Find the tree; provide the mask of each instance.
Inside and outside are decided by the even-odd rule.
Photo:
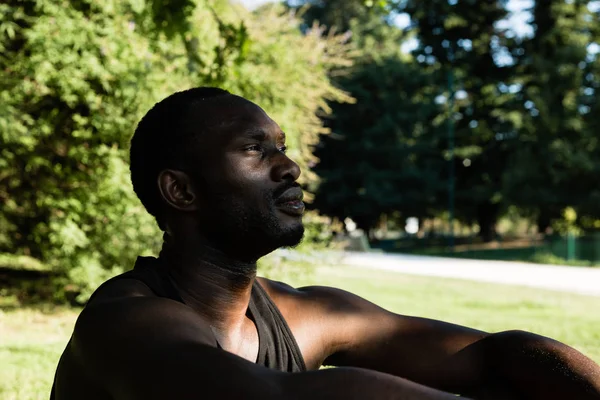
[[[512,169],[506,176],[506,193],[510,200],[535,218],[540,232],[544,232],[551,224],[553,219],[560,219],[564,209],[570,206],[576,207],[588,198],[590,190],[594,187],[597,168],[597,152],[593,150],[597,132],[588,130],[590,105],[583,104],[595,100],[586,95],[585,78],[589,71],[587,47],[591,40],[588,1],[537,1],[532,10],[535,31],[533,36],[523,42],[523,50],[518,58],[522,87],[519,104],[524,123],[519,132],[519,146],[511,156]]]
[[[587,23],[586,27],[589,34],[589,43],[587,47],[586,66],[584,70],[584,80],[580,110],[582,114],[585,127],[585,142],[578,145],[578,150],[586,153],[588,162],[583,176],[577,178],[583,180],[585,193],[577,205],[580,218],[578,222],[582,228],[588,231],[600,231],[600,211],[598,207],[600,203],[600,187],[596,184],[597,178],[600,174],[600,144],[596,137],[600,131],[600,100],[598,94],[600,90],[600,10],[596,2],[594,10],[588,1],[587,13],[583,17]]]
[[[305,4],[305,27],[314,19],[324,21],[339,30],[349,30],[353,44],[362,54],[350,74],[335,79],[358,100],[355,105],[332,105],[335,117],[325,121],[337,135],[323,138],[317,152],[322,161],[316,168],[328,183],[318,190],[316,204],[322,210],[337,216],[353,215],[363,220],[362,227],[370,227],[391,206],[402,212],[440,214],[446,210],[449,195],[455,199],[457,218],[468,224],[478,223],[482,239],[489,241],[496,237],[496,222],[510,206],[517,206],[519,214],[535,220],[541,233],[570,206],[578,213],[578,223],[591,229],[600,228],[597,206],[600,194],[594,181],[600,170],[599,144],[597,139],[599,107],[597,97],[600,73],[598,55],[600,16],[594,2],[585,0],[565,1],[560,0],[536,1],[532,9],[534,32],[533,37],[518,37],[500,23],[508,17],[507,0],[487,2],[434,0],[420,1],[290,1],[294,5]],[[402,195],[384,185],[405,186],[400,170],[408,166],[388,162],[395,157],[412,159],[411,166],[418,171],[429,171],[424,165],[435,165],[439,173],[427,175],[433,184],[426,188],[416,186],[426,199],[424,208],[416,210],[406,202],[397,201]],[[399,12],[409,13],[412,23],[406,30],[419,40],[413,55],[420,68],[414,68],[410,59],[393,54],[406,35],[388,23]],[[413,122],[388,112],[387,99],[392,99],[395,104],[425,118],[426,125],[418,138],[407,135]],[[411,107],[413,101],[426,102],[437,95],[441,108],[425,103],[420,113]],[[443,138],[444,124],[454,128],[453,140]],[[397,126],[407,127],[397,142],[391,137],[398,134]],[[455,192],[442,185],[443,181],[454,182]],[[390,84],[386,79],[391,76],[406,85]],[[374,123],[381,119],[389,122],[387,128]],[[364,7],[369,2],[377,7]]]
[[[366,6],[364,1],[360,0],[329,0],[325,1],[321,0],[286,0],[287,7],[300,10],[304,22],[304,27],[310,27],[315,21],[328,28],[343,32],[349,31],[356,26],[355,22],[359,22],[363,23],[369,21],[371,16],[375,14],[382,17],[382,13],[377,10],[373,10]]]
[[[156,246],[154,225],[129,188],[126,158],[127,140],[136,119],[157,95],[155,88],[161,85],[170,86],[168,81],[155,72],[166,67],[151,51],[151,42],[137,32],[132,14],[122,12],[109,3],[92,5],[84,2],[16,1],[1,6],[3,24],[0,95],[2,99],[0,117],[2,177],[0,183],[2,202],[2,252],[27,255],[41,260],[77,285],[96,285],[115,269],[134,259],[134,254]]]
[[[450,2],[445,0],[404,1],[399,10],[410,14],[420,44],[413,54],[424,70],[436,77],[437,92],[448,98],[448,92],[459,92],[464,96],[456,102],[456,109],[446,112],[446,118],[452,118],[455,129],[453,167],[444,171],[455,170],[456,194],[455,192],[456,216],[468,223],[475,221],[479,224],[481,238],[488,241],[495,237],[496,222],[505,208],[502,192],[502,178],[507,168],[507,161],[514,145],[515,131],[519,124],[519,115],[510,109],[514,96],[510,89],[514,82],[514,63],[500,58],[501,54],[510,53],[514,44],[498,26],[498,22],[507,16],[506,1],[481,2],[469,1]],[[447,193],[438,193],[439,210],[445,209]],[[451,156],[448,143],[438,142],[443,145],[439,151],[447,157]],[[448,86],[449,74],[453,75],[456,83],[452,91]],[[451,178],[445,172],[443,179]]]
[[[205,2],[186,0],[166,2],[159,0],[138,1],[34,0],[10,0],[0,5],[0,144],[0,198],[3,204],[0,214],[0,252],[31,256],[44,262],[61,276],[61,287],[73,287],[82,302],[97,285],[108,277],[132,266],[137,255],[156,251],[161,240],[156,225],[135,196],[131,187],[127,163],[128,143],[137,121],[152,104],[174,91],[201,85],[218,85],[249,98],[264,107],[288,131],[293,156],[305,167],[311,160],[310,146],[323,131],[315,113],[326,109],[325,99],[347,99],[344,93],[331,85],[327,75],[328,70],[348,63],[344,46],[338,37],[323,37],[316,31],[302,36],[298,31],[299,22],[279,8],[267,8],[254,15],[223,0]],[[304,179],[310,183],[316,177],[309,172]]]
[[[434,151],[434,146],[439,137],[434,120],[438,111],[434,99],[421,91],[428,83],[428,76],[421,74],[415,65],[403,61],[396,57],[390,57],[380,61],[356,65],[352,74],[337,81],[357,99],[356,104],[332,104],[335,117],[330,122],[331,129],[336,134],[323,137],[316,154],[321,160],[314,170],[324,180],[317,192],[314,206],[324,213],[342,219],[349,215],[359,227],[368,231],[376,225],[381,215],[400,211],[406,216],[426,216],[434,202],[434,197],[439,188],[440,159]]]
[[[439,164],[432,150],[437,137],[435,118],[439,111],[432,94],[428,92],[429,77],[421,72],[410,58],[400,52],[400,45],[405,38],[403,32],[393,25],[389,14],[383,10],[366,7],[362,1],[290,2],[296,6],[305,5],[302,9],[305,26],[310,26],[315,20],[326,23],[330,30],[347,34],[357,54],[355,65],[343,74],[334,77],[336,83],[356,99],[355,103],[330,102],[333,116],[324,118],[324,123],[334,134],[322,137],[314,153],[320,160],[314,170],[323,180],[316,192],[314,206],[319,212],[342,219],[350,216],[360,228],[369,231],[377,224],[381,216],[399,211],[407,215],[423,216],[427,214],[438,186]]]

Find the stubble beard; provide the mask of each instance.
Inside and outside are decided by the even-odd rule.
[[[210,221],[205,221],[210,228],[206,234],[214,236],[207,238],[218,246],[233,252],[248,254],[257,259],[281,247],[288,247],[292,248],[298,245],[302,240],[305,229],[299,216],[297,222],[284,224],[276,207],[271,193],[263,193],[262,203],[267,205],[266,210],[262,210],[257,207],[251,207],[248,202],[241,199],[232,198],[232,196],[217,196],[212,203]]]

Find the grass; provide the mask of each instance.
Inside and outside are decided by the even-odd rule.
[[[282,278],[295,286],[318,284],[339,287],[353,292],[386,308],[402,314],[424,316],[462,324],[489,331],[498,331],[510,329],[525,329],[558,339],[580,350],[600,363],[600,298],[527,288],[444,279],[403,275],[392,272],[367,270],[353,267],[318,267],[311,274],[283,273],[270,272],[271,277]],[[46,306],[26,307],[15,307],[14,301],[4,299],[0,305],[0,400],[20,400],[47,399],[58,359],[70,335],[79,309]]]
[[[54,372],[60,356],[72,331],[79,310],[65,307],[56,307],[45,305],[17,308],[10,304],[8,299],[3,299],[0,313],[0,400],[21,400],[48,399]]]

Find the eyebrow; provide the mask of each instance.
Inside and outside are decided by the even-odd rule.
[[[252,128],[243,132],[241,136],[262,141],[265,140],[268,135],[267,134],[263,129],[259,128]],[[285,132],[281,131],[277,134],[277,139],[278,139],[282,138],[285,142],[286,136]]]

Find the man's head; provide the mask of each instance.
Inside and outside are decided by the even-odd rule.
[[[279,247],[296,245],[301,240],[303,232],[301,217],[304,207],[301,199],[302,193],[296,181],[300,173],[299,166],[285,155],[285,136],[278,125],[258,106],[244,99],[217,88],[197,88],[173,94],[155,105],[141,120],[131,141],[131,173],[134,190],[149,212],[156,217],[160,227],[175,237],[194,234],[218,249],[233,255],[249,259],[256,259]]]

